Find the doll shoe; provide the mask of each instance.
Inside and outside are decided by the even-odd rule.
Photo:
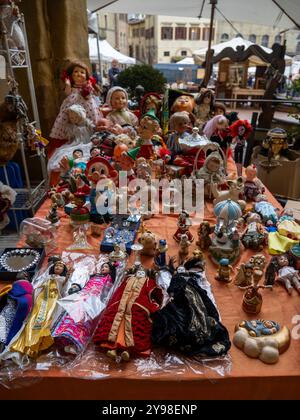
[[[121,354],[121,359],[126,362],[128,362],[130,359],[130,355],[127,351],[123,351]]]

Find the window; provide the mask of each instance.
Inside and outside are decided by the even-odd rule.
[[[145,33],[146,35],[146,39],[149,39],[154,38],[154,27],[150,27],[152,28],[147,29]]]
[[[131,44],[129,47],[129,56],[132,57],[133,57],[133,50],[134,52],[133,47]]]
[[[105,29],[107,29],[108,25],[108,19],[107,15],[104,15],[105,25]]]
[[[145,36],[145,28],[140,28],[140,36],[143,37]]]
[[[207,41],[209,40],[210,28],[206,27],[207,28],[203,28],[202,35],[202,40]],[[212,36],[212,40],[214,39],[215,33],[215,28],[213,28]]]
[[[251,34],[249,37],[249,41],[255,44],[256,42],[256,35],[255,34]]]
[[[297,43],[296,52],[298,54],[300,54],[300,42]]]
[[[281,44],[281,35],[279,34],[275,36],[275,43]]]
[[[187,51],[186,50],[182,50],[181,52],[181,56],[186,57],[187,55]]]
[[[268,47],[269,43],[269,35],[263,35],[262,38],[262,46],[264,47]]]
[[[175,30],[175,39],[178,40],[186,40],[187,38],[187,28],[185,27],[176,27]]]
[[[136,45],[135,48],[135,55],[138,60],[139,58],[139,51],[140,53],[139,49],[139,45]]]
[[[225,41],[229,40],[229,35],[227,33],[223,33],[221,36],[221,42],[225,42]]]
[[[164,57],[169,57],[170,55],[170,51],[165,51],[164,53]]]
[[[198,27],[193,27],[189,28],[189,40],[195,41],[196,40],[200,40],[200,28]]]
[[[172,40],[173,38],[173,28],[171,27],[161,27],[161,39],[164,40]]]

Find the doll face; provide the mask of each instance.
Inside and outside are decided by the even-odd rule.
[[[206,166],[209,172],[217,172],[220,168],[220,161],[217,159],[210,159],[207,164]]]
[[[99,162],[95,162],[94,164],[90,166],[89,171],[89,177],[92,181],[97,182],[101,179],[105,179],[105,178],[109,177],[109,171],[107,167],[103,163]]]
[[[108,264],[106,263],[102,265],[100,272],[102,274],[109,274],[110,272],[110,268]]]
[[[99,156],[100,156],[101,153],[99,148],[93,148],[90,153],[90,157],[93,158]]]
[[[76,112],[72,110],[68,110],[68,119],[71,124],[78,125],[82,124],[83,120],[83,116],[78,112]]]
[[[140,122],[140,127],[139,125],[138,131],[139,135],[144,139],[151,139],[154,134],[157,133],[157,128],[158,130],[157,124],[154,120],[148,117],[144,117]]]
[[[138,278],[142,278],[146,277],[146,274],[144,270],[140,269],[139,269],[136,274],[137,279]]]
[[[131,170],[134,166],[134,162],[135,163],[132,158],[128,156],[126,152],[123,152],[119,158],[118,162],[119,162],[120,165],[122,170],[127,171]]]
[[[60,275],[64,272],[65,266],[62,262],[59,262],[55,263],[53,271],[54,271],[54,274],[59,275]]]
[[[189,127],[189,121],[185,120],[187,119],[179,119],[174,122],[174,127],[176,132],[180,134],[182,134],[187,131],[188,131]]]
[[[222,120],[219,122],[217,122],[217,129],[219,130],[223,130],[227,128],[228,126],[228,121],[226,120]]]
[[[225,114],[224,109],[222,108],[217,108],[219,107],[215,108],[215,115],[217,115],[224,116]]]
[[[238,134],[239,136],[243,136],[244,135],[246,130],[244,126],[240,126],[239,128],[238,126]]]
[[[172,108],[172,111],[175,112],[180,112],[185,111],[191,114],[194,108],[194,100],[192,97],[184,95],[183,95],[176,99],[176,100]]]
[[[120,90],[113,92],[111,99],[111,105],[113,109],[120,110],[126,108],[127,108],[127,100],[126,96],[124,92]]]
[[[256,178],[256,174],[257,174],[256,168],[249,166],[251,167],[247,167],[245,171],[246,173],[247,180],[254,180]]]
[[[73,69],[72,76],[74,82],[76,85],[80,85],[84,83],[87,79],[86,71],[84,68],[77,66]]]
[[[75,150],[73,153],[73,159],[81,159],[83,156],[83,152],[80,150]]]
[[[289,264],[288,258],[284,255],[282,255],[278,257],[278,262],[281,267],[288,266]]]
[[[72,284],[68,291],[68,295],[70,295],[78,292],[82,289],[81,288],[78,284]]]

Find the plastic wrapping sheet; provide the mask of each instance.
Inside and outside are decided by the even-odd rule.
[[[66,156],[69,158],[72,158],[72,154],[74,150],[81,149],[83,153],[83,158],[86,162],[89,160],[90,156],[90,150],[93,145],[91,142],[87,144],[79,143],[81,144],[76,144],[72,143],[72,145],[68,144],[66,144],[58,148],[55,152],[51,157],[48,162],[47,169],[50,174],[52,170],[56,172],[60,171],[60,167],[59,164],[63,157]]]

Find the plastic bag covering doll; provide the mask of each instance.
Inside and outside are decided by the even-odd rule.
[[[196,174],[196,179],[204,179],[204,191],[205,197],[210,198],[212,197],[212,192],[211,188],[212,184],[216,184],[220,185],[226,183],[226,178],[224,170],[224,164],[223,160],[218,152],[212,152],[206,159],[204,165]]]
[[[244,184],[244,194],[247,200],[255,200],[256,196],[265,192],[265,188],[261,181],[257,178],[257,170],[255,166],[253,165],[249,165],[245,170],[246,178]]]
[[[22,327],[23,323],[26,319],[32,309],[33,299],[32,295],[33,293],[33,288],[31,284],[27,279],[26,273],[20,273],[18,276],[18,280],[11,285],[4,287],[0,293],[0,353],[11,342]]]
[[[116,273],[116,265],[107,262],[102,264],[99,274],[92,275],[83,288],[77,293],[72,294],[58,301],[58,304],[66,310],[58,321],[52,333],[52,336],[59,347],[69,353],[78,354],[85,348],[95,329],[99,320],[99,316],[105,305],[105,299],[115,279]]]
[[[67,266],[59,259],[49,268],[49,273],[45,275],[41,284],[38,283],[34,293],[35,295],[33,309],[29,317],[26,325],[20,336],[12,344],[9,351],[13,351],[28,355],[31,358],[37,358],[42,351],[47,349],[52,345],[54,341],[51,335],[50,329],[52,324],[57,302],[61,296],[67,279]]]
[[[107,99],[106,100],[107,104],[111,107],[111,112],[107,116],[107,118],[112,124],[121,126],[121,127],[129,125],[135,127],[138,125],[138,118],[128,108],[128,95],[125,89],[116,86],[110,89],[107,95]]]
[[[75,62],[70,65],[63,74],[63,80],[65,83],[65,92],[67,96],[61,106],[59,114],[50,133],[50,137],[54,139],[64,140],[68,140],[68,134],[66,130],[68,126],[68,115],[65,111],[71,106],[75,104],[80,105],[85,109],[87,118],[96,126],[97,126],[103,117],[94,95],[95,89],[95,83],[94,79],[90,77],[89,70],[85,64]]]
[[[152,338],[154,345],[165,346],[173,350],[177,350],[189,356],[203,356],[216,357],[226,354],[229,350],[231,345],[228,332],[225,327],[221,324],[218,312],[216,308],[204,289],[199,285],[198,280],[197,273],[191,271],[193,267],[188,261],[182,270],[178,268],[176,273],[172,277],[171,282],[167,290],[170,297],[169,301],[166,306],[154,315]]]
[[[85,144],[90,142],[90,138],[94,132],[95,126],[91,120],[87,118],[87,113],[83,106],[78,104],[74,104],[65,110],[67,117],[67,123],[65,128],[66,138],[69,144],[75,145],[81,143]]]
[[[139,127],[138,128],[138,133],[140,137],[138,138],[136,143],[140,150],[137,157],[143,157],[148,160],[155,158],[156,154],[155,146],[152,140],[154,136],[158,134],[160,130],[159,120],[155,115],[153,110],[151,110],[141,118]]]
[[[205,88],[201,89],[199,94],[196,98],[195,100],[196,104],[194,112],[196,117],[196,121],[195,124],[200,130],[203,129],[206,122],[212,118],[214,114],[214,95],[213,91],[209,89]]]
[[[190,122],[189,116],[187,112],[183,111],[184,112],[177,112],[172,115],[170,119],[170,127],[171,133],[168,137],[166,143],[167,148],[171,151],[171,163],[173,162],[177,155],[182,154],[183,151],[179,143],[179,138],[184,138],[185,136],[189,136]]]
[[[12,188],[4,184],[0,181],[0,233],[1,235],[1,230],[5,228],[10,222],[10,220],[7,214],[8,211],[13,204],[14,204],[17,194]]]
[[[247,147],[247,141],[250,135],[253,130],[251,124],[246,120],[238,120],[230,126],[230,131],[233,138],[232,142],[233,150],[233,155],[237,170],[237,175],[240,176],[242,175],[242,169],[244,165]]]
[[[120,357],[125,361],[129,359],[130,355],[143,356],[145,357],[150,355],[152,345],[151,340],[152,326],[151,315],[160,309],[163,299],[162,289],[157,286],[154,274],[151,272],[146,272],[141,266],[134,269],[132,274],[129,273],[121,284],[115,291],[102,315],[93,339],[95,344],[101,348],[107,351],[108,356],[114,359]]]
[[[228,126],[228,121],[225,116],[217,115],[207,122],[203,130],[203,134],[207,136],[210,141],[217,143],[223,149],[224,153],[227,158],[229,157],[229,148],[232,138],[229,131]]]
[[[290,295],[291,295],[294,287],[300,295],[300,278],[298,270],[295,269],[293,265],[293,260],[286,254],[273,257],[268,266],[266,271],[265,278],[265,284],[273,286],[277,277],[277,281],[283,284]]]

